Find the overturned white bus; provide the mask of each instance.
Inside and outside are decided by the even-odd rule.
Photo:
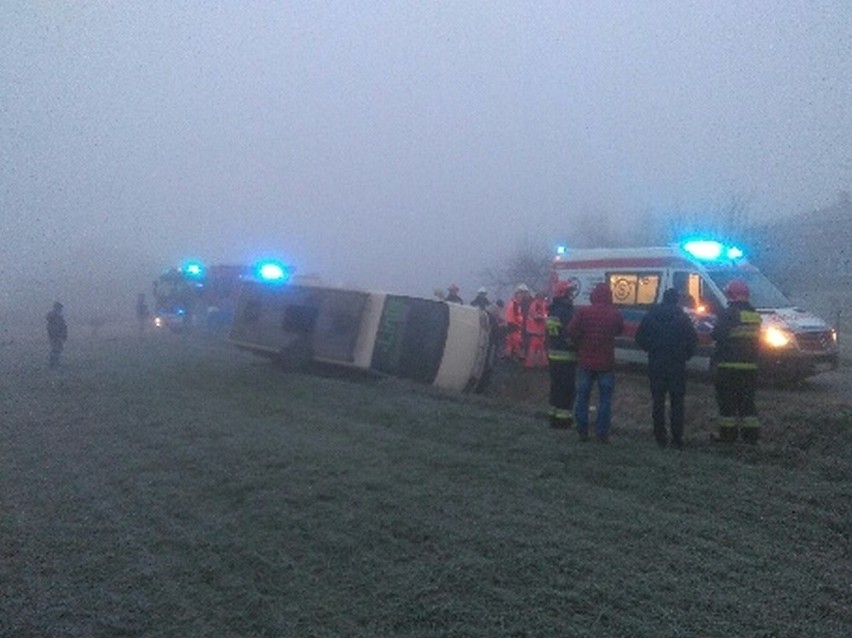
[[[303,285],[246,279],[242,284],[229,339],[236,346],[279,361],[289,367],[301,367],[311,362],[394,376],[457,391],[481,391],[487,382],[496,350],[488,314],[474,307],[408,296],[313,285]]]

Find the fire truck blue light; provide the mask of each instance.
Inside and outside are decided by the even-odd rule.
[[[285,281],[289,276],[289,270],[281,264],[276,262],[263,262],[257,266],[257,273],[260,279],[271,282],[278,282]]]
[[[184,264],[182,269],[187,276],[196,278],[202,276],[203,272],[203,266],[200,262],[194,261],[189,261]]]

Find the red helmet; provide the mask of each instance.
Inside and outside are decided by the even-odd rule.
[[[562,280],[557,282],[554,288],[554,297],[558,297],[569,296],[573,293],[574,289],[574,283],[569,280]]]
[[[734,301],[746,301],[749,299],[750,291],[748,285],[743,280],[734,278],[725,286],[724,293],[729,300]]]

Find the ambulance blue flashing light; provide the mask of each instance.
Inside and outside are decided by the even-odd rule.
[[[682,249],[695,258],[704,261],[736,260],[741,259],[744,255],[743,251],[739,248],[734,246],[727,246],[719,241],[711,240],[690,240],[682,243]]]
[[[255,270],[258,278],[264,282],[273,283],[284,283],[289,280],[291,273],[291,268],[277,261],[265,261],[258,263]]]
[[[557,245],[556,250],[556,256],[559,257],[565,256],[568,252],[568,247],[565,245]]]

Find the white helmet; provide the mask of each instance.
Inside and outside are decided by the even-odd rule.
[[[477,291],[478,294],[487,294],[487,289],[484,287],[480,287]]]
[[[517,292],[529,292],[529,288],[526,284],[522,283],[517,286],[515,290]]]

